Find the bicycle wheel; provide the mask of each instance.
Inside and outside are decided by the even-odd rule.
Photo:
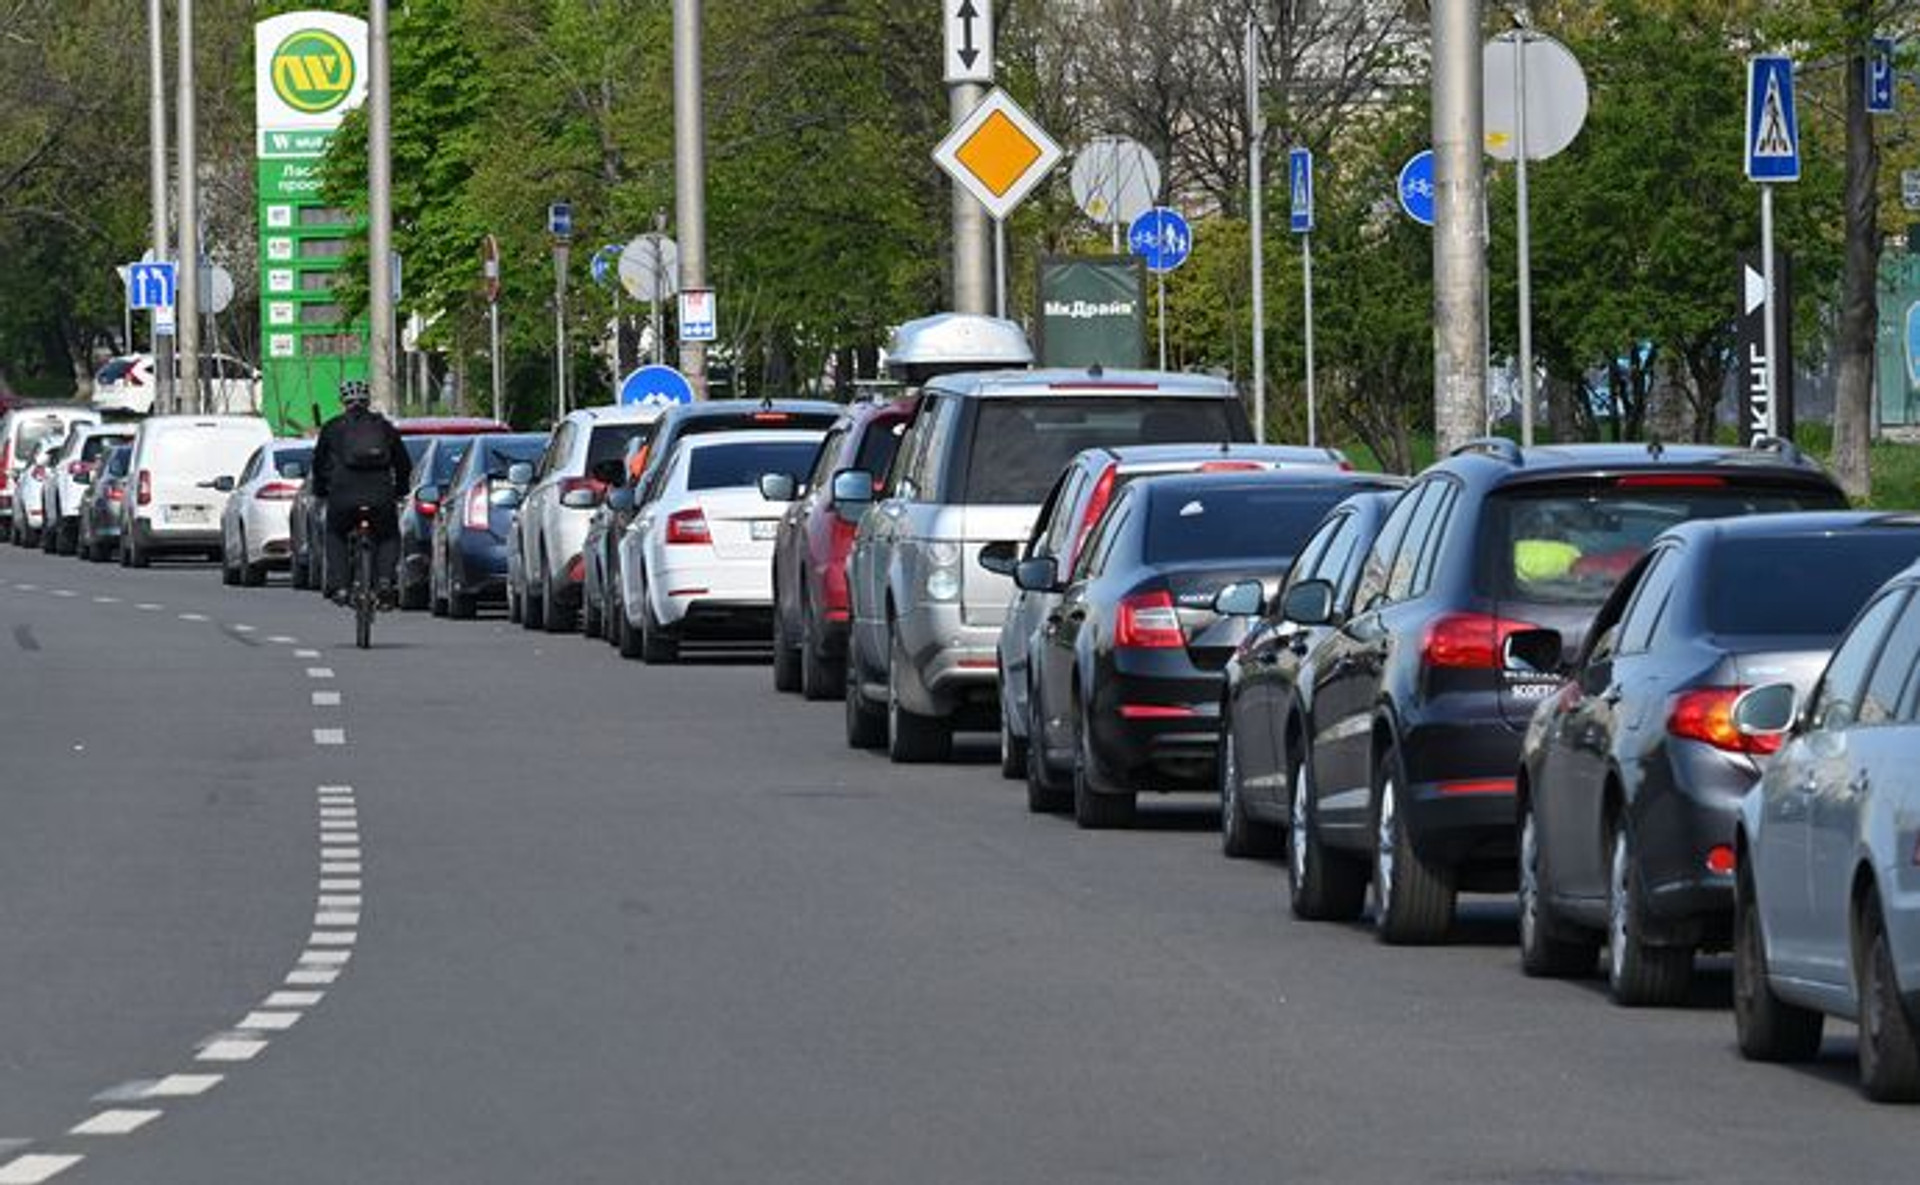
[[[370,536],[364,531],[357,536],[353,597],[356,615],[356,646],[362,650],[370,648],[371,629],[376,610],[373,576],[373,548]]]

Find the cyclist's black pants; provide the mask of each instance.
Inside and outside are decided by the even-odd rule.
[[[325,571],[327,596],[333,595],[350,585],[353,577],[352,533],[364,514],[372,524],[376,544],[374,556],[374,582],[376,589],[391,591],[395,586],[400,547],[397,508],[391,503],[367,507],[351,502],[329,502],[327,510],[326,558]]]

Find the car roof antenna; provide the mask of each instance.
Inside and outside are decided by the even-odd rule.
[[[1663,459],[1666,449],[1664,444],[1657,435],[1648,439],[1647,448],[1649,456],[1656,461]]]
[[[1102,378],[1104,374],[1104,369],[1101,363],[1096,361],[1089,366],[1088,371],[1089,377],[1096,380]]]

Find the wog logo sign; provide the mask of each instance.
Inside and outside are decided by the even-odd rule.
[[[280,99],[295,110],[309,114],[320,114],[331,110],[345,102],[352,92],[355,80],[355,64],[351,50],[339,37],[325,30],[310,29],[294,33],[283,41],[273,53],[270,69],[273,89]]]

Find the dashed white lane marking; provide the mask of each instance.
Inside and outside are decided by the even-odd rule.
[[[355,859],[347,861],[323,861],[321,868],[322,874],[335,874],[345,876],[358,875],[361,871],[361,863]]]
[[[309,948],[326,947],[352,947],[357,941],[357,931],[349,929],[343,930],[332,930],[316,929],[309,935],[308,944]]]
[[[319,812],[322,819],[357,819],[357,807],[346,805],[337,806],[323,805]],[[322,799],[323,802],[336,801],[327,799]]]
[[[264,1040],[239,1038],[224,1038],[209,1042],[197,1055],[198,1060],[213,1062],[239,1062],[250,1061],[267,1047],[268,1042]]]
[[[120,598],[104,595],[92,597],[93,603],[103,605],[110,605],[120,603]]]
[[[334,910],[317,912],[313,922],[314,927],[357,927],[360,919],[360,912],[351,910]]]
[[[138,1130],[162,1115],[162,1111],[155,1109],[138,1110],[130,1109],[112,1109],[100,1113],[69,1130],[69,1135],[84,1136],[98,1136],[125,1135]]]
[[[182,613],[178,615],[179,620],[190,622],[207,622],[209,619],[206,615],[197,613]]]
[[[337,746],[346,744],[345,729],[313,729],[313,739],[315,744],[325,746]]]
[[[151,1082],[135,1082],[96,1097],[96,1101],[110,1101],[148,1099],[197,1097],[210,1091],[224,1079],[222,1074],[173,1074]]]
[[[320,657],[320,652],[315,649],[298,649],[294,651],[294,657],[311,659]]]
[[[52,595],[57,598],[73,598],[78,595],[74,590],[66,589],[53,590]]]
[[[142,611],[160,611],[164,609],[164,606],[156,603],[139,603],[136,608]]]
[[[325,667],[310,667],[306,669],[306,674],[310,679],[321,680],[331,679],[335,677],[333,669]]]
[[[363,885],[359,878],[322,878],[319,887],[322,893],[336,892],[351,893],[358,893]]]
[[[257,1010],[248,1013],[239,1023],[238,1028],[245,1031],[262,1032],[284,1031],[291,1028],[300,1020],[302,1013],[298,1011],[275,1011]]]
[[[230,627],[234,632],[241,633],[252,633],[257,631],[254,626],[243,624],[234,624]]]
[[[287,975],[285,979],[286,984],[302,986],[322,986],[334,984],[340,974],[338,970],[314,968],[298,968]]]
[[[21,591],[38,591],[39,585],[29,583],[16,583],[15,588]]]
[[[272,636],[267,639],[270,644],[283,645],[295,645],[299,639],[290,636],[280,635]]]
[[[308,949],[303,952],[297,962],[302,966],[324,966],[338,967],[343,966],[350,961],[352,952],[347,950],[324,950]]]
[[[313,991],[277,991],[270,994],[262,1004],[263,1009],[299,1009],[310,1008],[318,1005],[325,996],[325,992]]]
[[[359,909],[362,903],[362,897],[358,894],[321,894],[317,900],[317,905],[323,909],[332,909],[355,910]]]
[[[338,808],[323,808],[323,815],[329,810],[340,812],[347,817],[325,817],[320,820],[320,828],[322,832],[357,832],[357,812],[354,808],[340,807]],[[342,838],[335,836],[326,836],[325,839]]]
[[[27,1154],[0,1166],[0,1185],[40,1185],[84,1160],[81,1155]]]

